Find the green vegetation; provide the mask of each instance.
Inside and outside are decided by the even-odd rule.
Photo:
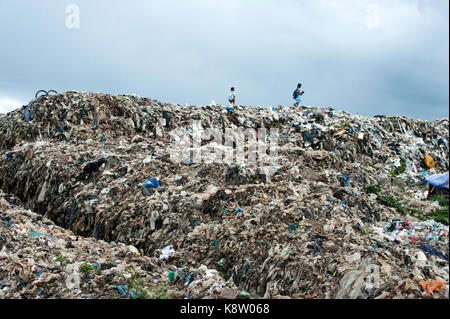
[[[389,207],[395,208],[400,214],[404,215],[408,213],[412,216],[417,218],[421,220],[427,219],[423,217],[423,212],[419,210],[415,210],[404,206],[401,202],[395,199],[391,196],[385,196],[383,197],[378,197],[378,201],[382,204]]]
[[[341,122],[343,128],[348,129],[350,126],[349,122],[345,121],[343,122]]]
[[[370,194],[375,193],[373,194],[377,194],[381,192],[381,188],[380,185],[376,184],[378,185],[372,185],[367,187],[367,192]]]
[[[449,213],[448,206],[446,210],[442,209],[440,210],[436,210],[431,213],[431,217],[436,221],[441,223],[447,226],[449,225]]]
[[[134,289],[135,291],[136,289],[136,299],[148,299],[151,297],[150,296],[144,288],[144,283],[139,274],[134,273],[128,281],[128,283],[129,287]]]
[[[433,202],[436,201],[438,202],[441,207],[448,207],[449,205],[449,199],[443,196],[439,195],[433,195],[435,196],[431,196],[429,200]]]
[[[437,195],[430,197],[429,201],[437,201],[442,208],[440,209],[434,210],[431,214],[434,220],[435,220],[442,223],[443,224],[448,226],[449,224],[449,199],[443,196]]]
[[[378,201],[382,204],[389,207],[396,208],[396,209],[398,212],[403,214],[404,213],[404,209],[400,202],[396,200],[391,196],[381,196],[383,197],[378,197]]]
[[[369,236],[371,234],[369,232],[365,230],[361,230],[361,233],[366,236]]]
[[[168,287],[164,285],[154,285],[150,284],[147,288],[144,281],[138,273],[133,273],[127,281],[128,288],[127,293],[127,297],[134,299],[170,299],[174,298],[167,293]],[[135,294],[131,298],[130,293],[133,291]]]
[[[167,287],[162,285],[156,287],[154,286],[150,286],[150,293],[149,298],[154,299],[173,299],[173,297],[167,293]]]
[[[388,117],[387,119],[391,122],[394,128],[394,129],[398,129],[399,127],[397,120],[395,117]]]
[[[413,209],[407,207],[402,203],[391,196],[382,196],[378,197],[378,201],[382,204],[389,207],[395,208],[399,213],[403,215],[408,213],[412,216],[417,218],[421,220],[427,220],[424,216],[422,211]],[[449,200],[443,196],[434,196],[430,198],[430,201],[437,201],[442,208],[433,211],[430,216],[432,218],[436,221],[448,226],[449,224]]]
[[[425,184],[420,184],[416,186],[421,190],[424,191],[428,189],[428,184],[424,183]]]
[[[400,161],[400,167],[396,168],[394,171],[394,173],[396,176],[402,174],[406,171],[406,160],[403,158],[401,158]]]
[[[400,158],[400,166],[396,168],[396,169],[392,171],[391,169],[389,172],[389,174],[392,178],[394,178],[399,175],[404,173],[406,170],[406,160],[404,158]],[[392,179],[393,183],[395,181]]]
[[[56,261],[60,263],[62,265],[66,265],[70,263],[68,259],[67,259],[61,255],[58,255],[56,259]]]
[[[93,267],[92,265],[88,263],[85,263],[80,266],[79,267],[79,271],[83,274],[88,274],[92,272],[93,271]]]
[[[410,215],[419,219],[420,220],[424,221],[428,218],[425,218],[423,213],[422,211],[409,208],[406,207],[405,209]]]

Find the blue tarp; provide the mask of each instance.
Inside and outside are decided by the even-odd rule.
[[[430,184],[439,188],[442,188],[449,189],[449,172],[446,173],[430,175],[430,176],[424,178],[424,180]]]

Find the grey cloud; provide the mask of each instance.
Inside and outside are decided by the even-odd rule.
[[[207,104],[212,98],[218,103],[225,103],[227,91],[232,84],[238,89],[238,103],[249,105],[286,105],[291,103],[291,92],[298,81],[303,82],[305,91],[304,101],[306,105],[329,106],[367,115],[385,113],[432,119],[448,116],[448,13],[448,2],[443,0],[383,0],[373,1],[357,0],[333,2],[329,1],[259,0],[222,1],[204,0],[135,1],[73,0],[81,9],[81,28],[68,30],[64,27],[66,1],[30,1],[20,0],[6,4],[6,0],[0,0],[0,42],[5,44],[0,51],[0,96],[6,96],[25,101],[29,100],[37,89],[78,90],[111,93],[134,93],[176,103]],[[381,9],[381,29],[369,29],[364,25],[368,14],[365,10],[368,4],[378,4]]]

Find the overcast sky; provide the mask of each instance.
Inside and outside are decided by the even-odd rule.
[[[386,114],[431,120],[449,116],[449,0],[161,0],[73,0],[0,0],[0,112],[7,112],[30,101],[38,89],[54,89],[60,92],[72,90],[118,94],[136,94],[174,103],[196,105],[214,102],[226,104],[229,87],[237,87],[237,104],[258,106],[292,105],[292,92],[299,81],[304,85],[304,105],[330,107],[364,115]]]

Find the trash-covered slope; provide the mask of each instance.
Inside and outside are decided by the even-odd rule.
[[[330,109],[310,108],[293,109],[240,107],[228,110],[223,107],[198,107],[174,105],[145,98],[72,92],[32,100],[30,124],[24,121],[23,110],[17,110],[0,119],[0,146],[3,152],[0,162],[0,187],[5,193],[17,196],[26,208],[43,215],[79,236],[92,237],[109,242],[114,241],[137,247],[142,255],[159,257],[162,248],[173,244],[175,251],[166,264],[177,268],[177,283],[186,283],[191,265],[205,265],[218,270],[226,280],[255,297],[288,296],[302,298],[416,298],[427,295],[420,286],[421,281],[439,280],[445,286],[433,296],[448,298],[448,227],[434,221],[439,205],[426,199],[426,189],[421,183],[423,175],[448,170],[448,118],[432,122],[395,117],[362,117]],[[278,163],[273,166],[275,173],[271,178],[258,171],[258,163],[175,163],[170,158],[171,141],[168,133],[179,126],[191,129],[195,120],[201,120],[202,126],[221,129],[234,127],[279,129]],[[362,289],[367,264],[379,267],[380,285],[375,289]],[[145,187],[145,181],[150,178],[159,180],[157,188]],[[445,258],[434,255],[429,251],[443,254]],[[425,158],[428,153],[434,163]]]
[[[164,258],[142,256],[134,246],[121,243],[109,243],[99,240],[77,236],[70,231],[57,226],[49,220],[20,206],[20,199],[0,193],[0,298],[20,298],[24,299],[37,298],[62,298],[66,299],[77,298],[89,299],[120,298],[181,298],[189,296],[195,298],[214,298],[225,289],[236,290],[232,283],[227,284],[216,271],[201,265],[195,268],[191,266],[188,278],[190,285],[172,285],[167,277],[178,275],[177,267],[165,264]]]

